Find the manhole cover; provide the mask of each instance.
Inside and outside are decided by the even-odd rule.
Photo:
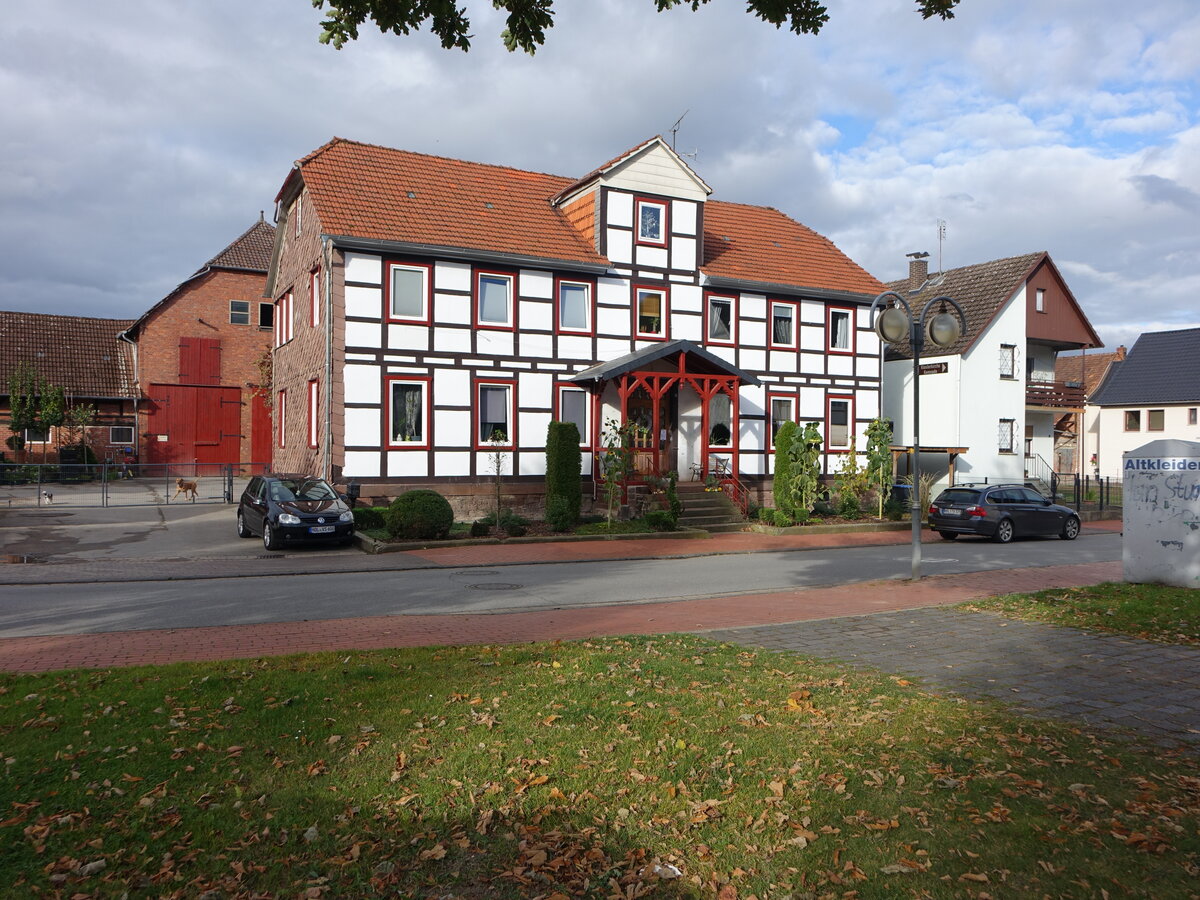
[[[523,586],[518,584],[506,583],[496,582],[498,583],[481,583],[468,585],[471,589],[486,590],[493,590],[497,591],[504,590],[520,590]]]

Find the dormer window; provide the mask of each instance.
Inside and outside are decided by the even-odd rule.
[[[666,203],[642,199],[636,200],[637,242],[641,244],[647,244],[657,246],[665,246],[667,242],[668,226],[668,207]]]

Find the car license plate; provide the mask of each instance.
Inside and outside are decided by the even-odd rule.
[[[940,511],[943,516],[950,517],[959,517],[963,514],[961,510],[952,508],[944,508]]]
[[[335,530],[335,526],[329,525],[322,526],[314,526],[310,527],[309,532],[311,534],[322,534],[333,533]]]

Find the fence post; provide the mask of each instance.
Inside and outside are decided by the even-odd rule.
[[[228,504],[232,503],[233,483],[233,468],[232,464],[227,464],[224,468],[224,502]]]
[[[108,498],[108,478],[109,464],[106,460],[101,466],[101,505],[103,509],[109,506]]]
[[[37,491],[37,502],[38,508],[42,506],[43,491],[42,482],[43,469],[39,464],[37,467],[38,475],[36,491]]]

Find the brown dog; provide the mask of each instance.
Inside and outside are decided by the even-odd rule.
[[[176,478],[177,490],[172,499],[176,498],[181,494],[189,498],[192,502],[196,501],[198,486],[196,481],[187,481],[182,478]]]

